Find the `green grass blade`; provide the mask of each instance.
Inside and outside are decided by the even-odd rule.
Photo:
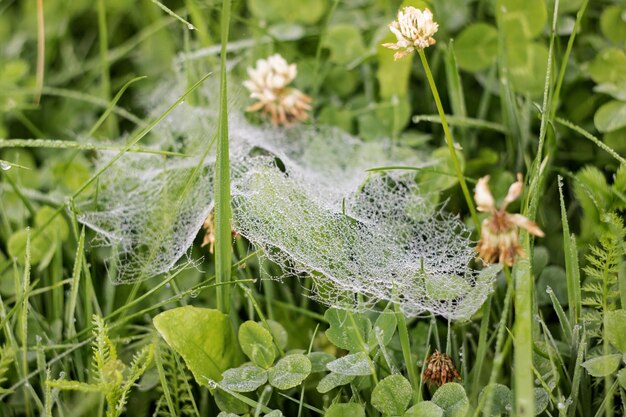
[[[112,112],[118,102],[128,87],[135,82],[146,78],[148,77],[143,76],[139,77],[136,77],[132,79],[125,83],[107,107],[105,111],[90,130],[87,136],[92,137],[97,130]]]
[[[581,308],[580,270],[579,270],[577,249],[574,236],[570,234],[570,232],[565,205],[563,191],[562,177],[558,176],[560,203],[564,245],[565,264],[567,284],[568,302],[570,318],[570,324],[575,325],[580,322]]]
[[[626,159],[620,155],[614,150],[605,144],[599,139],[582,128],[565,119],[560,118],[556,116],[555,122],[562,125],[567,127],[573,130],[592,142],[600,148],[611,155],[614,158],[622,164],[626,164]]]
[[[226,64],[227,57],[226,48],[228,42],[231,4],[231,0],[223,0],[222,4],[221,27],[221,56],[219,121],[215,172],[215,221],[216,233],[215,256],[216,284],[229,283],[231,276],[231,230],[230,174],[229,151],[228,122],[227,79]],[[217,308],[227,314],[230,307],[230,285],[217,285]]]
[[[81,231],[76,252],[74,266],[72,276],[69,301],[67,307],[65,323],[66,327],[66,338],[71,339],[76,334],[75,319],[75,313],[79,289],[80,279],[82,269],[84,252],[85,231],[83,226]]]

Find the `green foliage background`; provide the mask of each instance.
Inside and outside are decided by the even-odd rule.
[[[626,3],[622,0],[448,0],[439,2],[368,0],[252,0],[232,2],[228,61],[233,81],[244,80],[246,67],[275,52],[298,65],[296,86],[314,99],[313,123],[334,125],[367,141],[390,140],[442,159],[434,171],[451,172],[441,126],[423,70],[414,56],[395,62],[381,43],[394,41],[387,28],[401,5],[430,6],[440,26],[436,45],[426,50],[470,182],[489,174],[495,198],[502,198],[517,172],[527,173],[528,196],[510,209],[534,216],[547,235],[535,244],[523,237],[529,261],[500,276],[493,296],[471,322],[449,323],[433,317],[397,322],[372,313],[339,320],[340,313],[314,304],[296,282],[250,282],[265,276],[241,239],[235,243],[233,279],[229,316],[197,311],[167,327],[166,322],[184,309],[216,308],[213,258],[196,242],[189,257],[200,260],[198,269],[183,266],[159,277],[133,285],[113,286],[104,263],[108,249],[93,245],[94,233],[77,223],[74,199],[99,191],[94,165],[95,149],[120,148],[152,122],[147,97],[161,85],[177,78],[190,87],[208,73],[219,69],[222,3],[213,0],[141,1],[112,0],[32,1],[0,0],[0,311],[0,416],[102,416],[123,398],[119,411],[131,415],[217,415],[221,409],[239,415],[281,410],[286,416],[433,415],[532,415],[514,406],[531,394],[538,415],[624,416],[626,381],[623,338],[626,289],[623,216],[626,205]],[[109,325],[107,340],[134,372],[112,370],[115,386],[98,380],[90,345],[105,333],[102,321],[92,336],[94,313]],[[440,388],[415,382],[433,348],[449,352],[463,379]],[[456,179],[433,172],[419,172],[416,178],[470,224],[469,214]],[[251,359],[247,375],[263,382],[248,395],[218,389],[206,381]],[[514,340],[512,330],[517,326],[521,275],[531,288],[527,340]],[[365,375],[344,375],[324,368],[348,352],[374,371]],[[534,378],[530,394],[514,383],[514,354],[528,347],[526,366]],[[233,351],[207,352],[198,341],[190,351],[185,334],[227,340]],[[205,355],[221,357],[217,364],[200,370],[193,364]],[[187,100],[198,107],[213,99],[192,92]],[[372,338],[372,324],[387,331],[383,344]],[[141,371],[149,346],[154,345],[154,360]],[[240,324],[253,328],[243,339]],[[151,131],[138,146],[154,141]]]

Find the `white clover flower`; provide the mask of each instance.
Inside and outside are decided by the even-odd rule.
[[[520,214],[511,214],[506,211],[507,206],[521,195],[523,188],[523,179],[521,173],[518,173],[516,182],[511,185],[506,196],[503,201],[500,210],[496,208],[495,201],[489,188],[489,176],[480,178],[475,189],[475,199],[478,211],[490,213],[491,217],[484,220],[482,224],[481,238],[476,248],[480,258],[487,263],[499,262],[512,267],[516,256],[525,256],[524,252],[518,241],[518,228],[522,228],[536,236],[543,237],[544,233],[537,224]]]
[[[438,31],[438,24],[433,21],[433,15],[429,9],[420,10],[411,6],[407,6],[398,12],[397,20],[392,22],[388,27],[397,38],[397,43],[386,43],[381,46],[399,51],[394,54],[394,60],[400,59],[416,50],[425,48],[436,43],[435,39],[432,36]]]
[[[311,108],[311,99],[299,90],[288,86],[296,77],[297,69],[295,64],[289,64],[280,54],[275,54],[265,59],[259,59],[254,68],[248,68],[247,72],[249,77],[243,84],[250,92],[250,97],[259,101],[245,109],[250,112],[259,111],[269,116],[274,125],[289,125],[297,121],[304,121],[308,119],[308,112]]]

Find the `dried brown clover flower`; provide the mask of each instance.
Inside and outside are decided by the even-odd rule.
[[[521,195],[523,188],[523,179],[522,174],[518,173],[516,182],[511,185],[500,209],[496,208],[495,201],[488,185],[490,177],[486,176],[479,179],[475,190],[475,199],[478,211],[490,213],[491,216],[482,221],[481,238],[476,248],[479,256],[486,263],[498,262],[510,266],[514,263],[516,256],[526,256],[518,240],[518,228],[522,228],[535,236],[544,237],[544,232],[533,221],[520,214],[513,214],[506,212],[507,206]]]
[[[435,350],[427,359],[426,364],[426,368],[423,374],[426,382],[440,386],[449,382],[452,382],[456,379],[460,381],[461,377],[459,373],[455,367],[451,357],[448,355]]]

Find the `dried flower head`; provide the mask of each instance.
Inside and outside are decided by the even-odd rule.
[[[450,356],[435,350],[436,351],[427,358],[426,367],[424,371],[424,379],[428,382],[439,386],[447,383],[452,382],[456,379],[460,381],[461,377],[454,364]]]
[[[438,24],[433,21],[433,15],[429,9],[421,10],[408,5],[398,12],[397,20],[392,22],[388,27],[397,38],[397,43],[385,43],[382,46],[399,51],[394,54],[394,60],[400,59],[416,50],[425,48],[436,43],[435,39],[432,36],[438,31]]]
[[[209,251],[212,255],[214,253],[215,237],[214,218],[214,214],[212,210],[205,220],[202,226],[204,230],[204,235],[201,247],[205,247],[205,246],[209,245]]]
[[[288,86],[296,77],[297,69],[295,64],[288,64],[284,58],[277,53],[265,59],[259,59],[256,63],[256,67],[247,69],[249,79],[242,84],[251,92],[250,97],[259,101],[245,109],[250,112],[260,111],[265,115],[269,116],[274,125],[290,125],[297,121],[304,121],[308,119],[308,112],[311,108],[311,99],[299,90]]]
[[[476,248],[480,258],[485,262],[490,263],[498,262],[509,266],[513,265],[516,256],[525,256],[524,252],[518,241],[518,227],[522,228],[536,236],[543,237],[544,233],[533,221],[520,214],[511,214],[506,211],[507,206],[521,195],[523,188],[523,179],[522,174],[518,172],[516,181],[511,185],[506,196],[503,201],[499,210],[496,208],[495,201],[488,185],[490,176],[480,178],[475,189],[475,199],[478,211],[490,213],[489,217],[482,222],[481,238]]]
[[[209,246],[209,253],[213,254],[216,239],[215,234],[216,231],[215,226],[215,218],[214,213],[215,212],[211,211],[205,220],[202,226],[204,230],[204,235],[201,247]],[[240,234],[236,231],[232,229],[231,234],[233,238],[237,238]]]

